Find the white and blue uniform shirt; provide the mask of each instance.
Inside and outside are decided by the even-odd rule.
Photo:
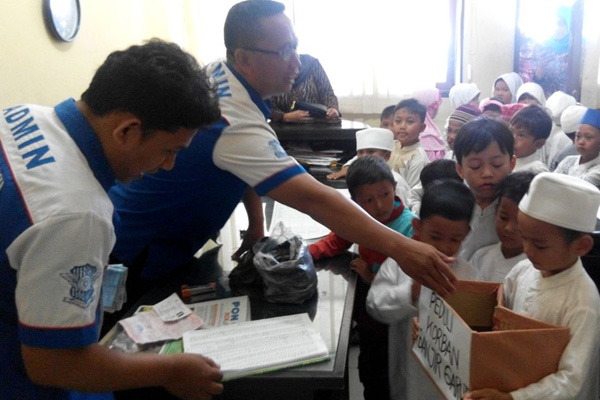
[[[212,235],[221,229],[249,187],[254,188],[260,197],[292,177],[305,172],[303,168],[283,150],[273,130],[267,122],[270,112],[269,106],[249,84],[224,61],[218,61],[208,66],[212,77],[218,86],[219,102],[222,114],[221,121],[199,132],[194,138],[190,146],[179,154],[173,170],[148,175],[128,185],[116,185],[110,192],[119,220],[117,227],[117,242],[114,253],[123,263],[128,264],[146,248],[147,256],[142,276],[154,280],[169,273],[179,266],[191,260],[193,256]]]
[[[0,385],[0,399],[68,399],[71,393],[59,389],[37,386],[26,375],[20,348],[21,343],[33,347],[53,349],[80,348],[98,342],[102,274],[115,240],[112,222],[113,208],[106,191],[114,182],[114,177],[94,132],[71,98],[53,108],[30,105],[20,105],[4,109],[0,118],[0,220],[2,224],[0,266],[0,374],[6,384]]]

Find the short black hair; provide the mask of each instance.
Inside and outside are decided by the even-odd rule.
[[[130,112],[141,120],[143,133],[149,133],[158,130],[174,132],[181,128],[197,129],[217,121],[221,116],[216,92],[207,75],[193,56],[185,52],[176,43],[170,43],[157,39],[152,39],[142,45],[134,45],[124,50],[111,53],[96,72],[89,86],[81,97],[94,115],[103,116],[113,112]]]
[[[560,230],[567,244],[571,244],[571,243],[585,235],[589,235],[588,233],[574,230],[562,227],[558,227]]]
[[[437,180],[452,179],[462,183],[463,181],[456,169],[456,162],[448,159],[438,159],[433,161],[432,161],[423,167],[420,174],[420,181],[423,188],[426,188],[430,184]]]
[[[396,105],[391,105],[386,107],[385,107],[381,113],[380,117],[380,121],[381,121],[394,115],[394,112]]]
[[[394,111],[394,115],[398,110],[405,109],[410,113],[417,114],[420,118],[422,124],[425,120],[427,111],[425,106],[420,103],[415,98],[408,98],[410,99],[405,99],[401,101],[395,106]]]
[[[499,200],[504,197],[512,201],[518,205],[523,197],[527,192],[531,182],[537,173],[532,171],[522,170],[510,174],[505,177],[501,183],[499,189]]]
[[[388,181],[393,184],[396,183],[392,172],[385,160],[378,156],[369,155],[356,159],[347,170],[346,183],[351,196],[354,200],[357,188],[366,184],[372,184],[384,181]]]
[[[227,59],[232,63],[234,51],[239,48],[254,46],[256,42],[262,38],[264,34],[264,29],[260,19],[283,13],[285,9],[285,5],[279,2],[270,0],[247,0],[238,3],[231,7],[227,15],[224,27],[224,42],[227,52]]]
[[[494,119],[482,116],[474,119],[468,122],[460,128],[454,143],[454,152],[458,163],[462,165],[462,158],[472,153],[479,153],[486,149],[492,142],[496,142],[501,152],[508,155],[512,159],[514,152],[514,138],[509,128],[504,122]]]
[[[475,198],[471,191],[464,183],[451,179],[436,181],[426,187],[423,194],[419,216],[422,221],[432,216],[437,215],[453,221],[465,221],[469,224],[473,214],[475,203]]]
[[[539,106],[535,105],[530,105],[518,111],[512,118],[510,122],[510,125],[516,128],[521,128],[527,130],[536,140],[541,139],[548,139],[552,129],[552,119],[546,110]]]

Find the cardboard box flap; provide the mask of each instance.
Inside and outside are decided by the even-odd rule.
[[[540,329],[565,329],[569,332],[569,328],[551,324],[524,316],[502,306],[497,306],[494,311],[494,330],[517,330]]]
[[[477,371],[471,374],[471,389],[494,388],[504,392],[509,392],[538,381],[544,377],[557,371],[559,362],[563,352],[570,339],[569,328],[558,328],[553,328],[510,330],[479,333],[473,335],[471,343],[471,368]]]

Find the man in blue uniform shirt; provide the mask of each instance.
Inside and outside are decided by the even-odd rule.
[[[265,100],[276,94],[290,91],[300,64],[296,49],[298,41],[291,22],[284,12],[284,5],[275,1],[249,0],[234,5],[229,11],[224,28],[227,59],[210,64],[208,68],[218,86],[219,102],[223,117],[221,121],[199,133],[173,170],[147,176],[131,185],[115,187],[110,194],[120,218],[120,225],[114,254],[127,265],[141,269],[141,276],[147,281],[158,280],[193,260],[193,256],[202,245],[223,226],[240,200],[258,217],[250,226],[251,238],[256,239],[262,235],[262,212],[259,195],[265,195],[308,214],[343,237],[396,259],[400,265],[406,266],[408,275],[443,294],[452,290],[455,278],[446,263],[450,260],[430,246],[408,239],[376,222],[354,204],[332,189],[316,181],[292,158],[286,154],[268,123],[270,108]],[[138,285],[138,279],[134,278],[130,282]]]
[[[126,354],[97,345],[102,308],[100,297],[104,269],[115,241],[112,205],[107,192],[116,180],[127,182],[146,172],[172,169],[178,151],[188,146],[198,129],[217,120],[220,114],[216,97],[207,77],[193,57],[174,45],[153,39],[147,44],[112,53],[98,70],[80,101],[69,99],[52,108],[35,105],[21,105],[5,108],[0,118],[0,219],[2,223],[0,265],[0,398],[4,400],[112,398],[110,391],[147,386],[162,386],[178,396],[207,398],[222,390],[220,369],[209,359],[189,354],[174,356]]]

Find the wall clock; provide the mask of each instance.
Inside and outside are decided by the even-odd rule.
[[[74,40],[79,30],[80,22],[80,5],[79,0],[43,0],[43,12],[46,25],[49,30],[54,37],[61,41],[69,42]]]

